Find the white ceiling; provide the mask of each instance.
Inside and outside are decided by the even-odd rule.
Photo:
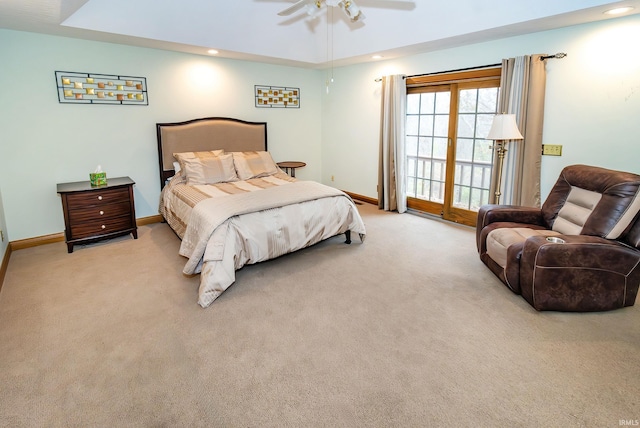
[[[640,0],[617,1],[595,0],[417,0],[356,0],[366,18],[361,22],[351,23],[339,8],[328,8],[326,13],[310,22],[303,11],[287,17],[277,16],[278,12],[293,4],[293,0],[0,0],[0,28],[36,32],[139,46],[203,54],[210,48],[218,49],[222,57],[312,68],[324,68],[331,62],[338,66],[370,61],[373,54],[381,54],[387,59],[407,55],[600,20],[609,18],[602,12],[615,6],[630,5],[636,8],[630,13],[640,13]]]

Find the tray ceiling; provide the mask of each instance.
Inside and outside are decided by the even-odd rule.
[[[301,13],[286,17],[278,16],[278,12],[293,4],[296,0],[239,0],[235,1],[187,0],[164,2],[152,0],[0,0],[0,28],[28,31],[139,46],[203,54],[210,48],[217,49],[221,57],[314,68],[325,68],[330,60],[337,66],[370,61],[373,53],[391,58],[600,20],[609,18],[603,11],[619,5],[636,6],[632,13],[640,13],[640,0],[617,2],[597,0],[541,0],[533,3],[529,0],[460,0],[456,1],[428,0],[403,1],[395,0],[357,0],[366,18],[362,21],[353,23],[337,8],[331,8],[314,20]]]

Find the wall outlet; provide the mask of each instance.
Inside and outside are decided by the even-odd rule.
[[[333,174],[331,177],[331,180],[332,182],[335,181],[335,178]]]
[[[561,156],[562,154],[562,145],[553,145],[545,144],[543,145],[542,146],[542,155]]]

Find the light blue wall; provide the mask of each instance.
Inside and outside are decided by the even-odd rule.
[[[268,146],[276,160],[304,160],[308,166],[298,171],[299,178],[319,180],[321,176],[321,137],[320,133],[321,75],[318,71],[193,55],[5,30],[0,30],[0,85],[2,89],[0,107],[0,158],[3,162],[0,171],[7,227],[11,241],[57,233],[65,230],[60,199],[56,192],[56,183],[87,180],[89,174],[99,163],[108,177],[129,176],[136,182],[135,197],[137,218],[158,214],[159,180],[155,124],[209,116],[224,116],[268,123]],[[56,70],[139,76],[147,78],[150,106],[86,105],[58,103],[55,75]],[[273,110],[255,107],[253,93],[255,84],[297,86],[301,91],[301,108]]]
[[[565,28],[380,62],[334,69],[334,82],[328,94],[324,93],[322,110],[323,122],[323,182],[360,194],[376,198],[380,107],[380,84],[375,79],[388,74],[412,75],[498,63],[504,58],[529,54],[567,52],[567,58],[547,60],[547,86],[543,144],[563,144],[563,155],[559,157],[542,156],[542,198],[546,198],[560,171],[565,165],[581,163],[640,173],[640,47],[640,14],[630,17]]]
[[[3,240],[0,240],[0,264],[1,264],[7,250],[9,241],[6,224],[3,204],[1,180],[0,182],[0,230],[3,232],[4,238]]]
[[[565,164],[583,163],[640,173],[640,120],[640,43],[640,16],[627,17],[391,60],[335,69],[329,94],[324,91],[325,72],[85,41],[4,30],[0,30],[0,88],[0,149],[2,194],[6,226],[10,241],[62,232],[64,228],[60,200],[54,189],[57,182],[84,180],[96,164],[101,164],[109,176],[130,175],[136,182],[136,208],[138,218],[156,214],[159,194],[155,122],[184,120],[204,116],[228,116],[269,122],[269,147],[277,160],[305,160],[308,166],[298,171],[299,178],[316,180],[366,196],[377,198],[380,84],[373,80],[385,74],[417,74],[497,63],[504,57],[528,54],[566,52],[568,58],[548,61],[544,144],[563,144],[563,157],[542,157],[542,191],[544,199]],[[95,106],[58,104],[54,74],[56,70],[122,74],[147,77],[150,106]],[[301,88],[302,108],[273,111],[253,107],[253,84],[289,85]]]

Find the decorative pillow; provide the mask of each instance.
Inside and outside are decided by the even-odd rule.
[[[186,175],[187,185],[213,184],[223,182],[237,181],[238,179],[234,166],[233,158],[232,154],[223,154],[225,155],[206,157],[184,157],[181,162],[182,166],[182,172]]]
[[[233,159],[239,180],[244,180],[272,175],[278,172],[278,169],[269,152],[265,151],[249,151],[245,152],[233,152]]]
[[[199,158],[209,158],[213,156],[218,156],[224,154],[224,150],[221,149],[217,150],[208,151],[192,152],[187,152],[173,153],[174,158],[178,161],[173,162],[174,171],[176,176],[183,168],[184,170],[183,161],[184,159]],[[184,171],[183,174],[183,179],[187,179],[184,176]]]
[[[185,152],[173,153],[174,158],[179,162],[180,168],[176,169],[176,173],[182,168],[184,168],[183,163],[183,159],[198,158],[207,158],[216,157],[224,154],[224,150],[213,150],[211,151]],[[174,169],[176,165],[174,161]]]

